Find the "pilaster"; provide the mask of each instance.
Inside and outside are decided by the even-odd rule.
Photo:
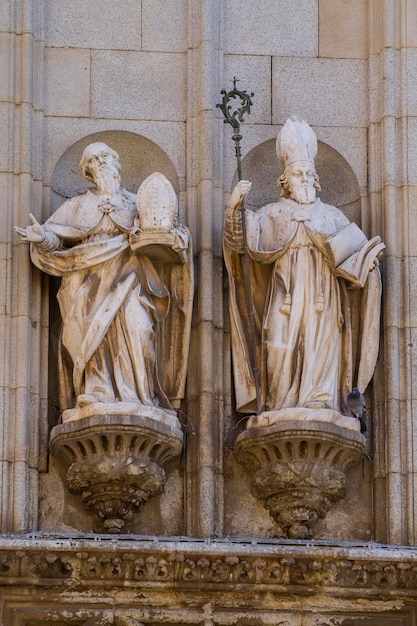
[[[42,30],[42,3],[33,3],[28,0],[8,0],[8,19],[0,23],[0,46],[7,63],[3,64],[0,85],[0,109],[4,122],[3,152],[4,160],[0,166],[0,177],[4,210],[2,217],[0,280],[2,287],[1,317],[4,371],[0,379],[1,397],[0,427],[2,446],[0,461],[1,472],[0,489],[0,527],[3,531],[14,532],[36,527],[37,521],[40,417],[42,403],[46,401],[46,381],[41,373],[47,366],[45,359],[46,329],[41,326],[46,316],[41,312],[46,303],[41,296],[41,275],[32,269],[27,248],[14,233],[14,226],[26,224],[28,209],[40,219],[42,190],[41,174],[42,134],[42,77],[43,55]]]
[[[221,136],[222,127],[217,115],[215,106],[220,96],[222,57],[220,24],[223,4],[218,0],[203,0],[198,3],[188,0],[188,63],[187,160],[188,206],[193,208],[195,223],[192,216],[187,216],[195,244],[197,272],[195,306],[194,351],[191,359],[188,378],[189,402],[187,485],[187,533],[208,536],[222,534],[222,480],[221,476],[223,403],[223,305],[222,253],[221,242],[222,223]]]
[[[410,200],[415,196],[417,177],[413,172],[413,156],[417,148],[417,135],[415,126],[417,111],[413,101],[411,77],[417,69],[417,56],[411,28],[417,17],[417,9],[412,1],[402,0],[398,2],[370,0],[368,17],[369,35],[369,98],[370,102],[369,143],[371,234],[380,233],[387,247],[383,264],[384,300],[383,328],[384,336],[384,350],[381,354],[381,364],[375,378],[376,408],[375,470],[376,486],[376,519],[375,540],[415,544],[417,536],[415,508],[415,476],[417,467],[414,452],[417,428],[415,412],[417,363],[414,345],[416,318],[413,308],[417,262],[412,242],[415,235],[414,209]]]

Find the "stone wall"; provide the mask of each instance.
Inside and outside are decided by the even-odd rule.
[[[216,108],[222,88],[231,89],[233,76],[239,77],[238,87],[254,93],[252,112],[242,127],[243,175],[255,182],[249,202],[257,205],[274,200],[277,173],[273,141],[288,115],[301,115],[313,126],[319,140],[318,172],[322,181],[322,198],[339,206],[371,236],[380,234],[387,245],[383,263],[383,327],[379,363],[367,401],[371,409],[366,455],[362,464],[349,472],[347,495],[315,528],[318,541],[412,545],[416,544],[415,485],[416,285],[415,201],[417,197],[417,104],[414,87],[417,70],[417,7],[412,0],[258,0],[125,0],[121,2],[81,0],[5,0],[0,7],[0,180],[3,202],[0,277],[1,393],[0,528],[3,533],[91,533],[93,523],[76,498],[65,491],[63,467],[48,453],[48,432],[57,419],[54,362],[58,316],[52,300],[56,286],[31,265],[27,248],[14,233],[13,226],[27,224],[29,211],[44,221],[64,198],[84,190],[76,167],[84,145],[101,137],[121,153],[122,179],[133,192],[148,173],[147,168],[165,173],[179,194],[181,220],[190,226],[194,243],[196,284],[189,376],[181,416],[186,443],[181,458],[170,463],[165,493],[148,503],[130,529],[136,535],[267,540],[275,537],[274,521],[249,491],[248,480],[234,454],[234,441],[245,425],[234,411],[227,298],[221,239],[224,207],[237,174],[230,131]],[[172,613],[157,618],[144,610],[132,618],[147,623],[248,623],[276,623],[276,608],[283,610],[279,623],[328,623],[333,585],[316,588],[310,603],[311,579],[302,590],[286,581],[280,589],[296,600],[288,615],[276,588],[243,587],[230,570],[224,612],[218,619],[205,607],[206,576],[198,574],[198,613],[180,612],[192,606],[188,587],[176,604],[170,595]],[[1,566],[11,582],[2,611],[4,624],[71,623],[136,623],[128,614],[99,617],[106,608],[108,584],[94,581],[94,607],[81,618],[44,615],[40,607],[35,622],[17,607],[26,593],[39,583],[37,569],[10,575],[8,556]],[[387,572],[386,593],[379,583],[362,597],[339,577],[338,587],[346,610],[370,620],[370,615],[414,604],[413,583],[394,583]],[[164,605],[176,582],[168,578],[150,596],[154,607]],[[414,608],[407,613],[378,618],[377,624],[411,624]],[[31,534],[23,547],[17,538],[7,550],[31,551]],[[53,544],[41,544],[40,552],[55,563]],[[239,614],[232,618],[234,590],[239,589]],[[206,558],[200,544],[195,545],[194,561]],[[225,562],[236,557],[222,545]],[[308,542],[299,548],[305,557],[312,548]],[[124,595],[120,590],[111,594],[111,602]],[[341,555],[332,555],[337,572]],[[378,571],[393,572],[378,561]],[[244,601],[245,589],[257,591]],[[414,568],[414,552],[405,569]],[[48,584],[42,602],[52,593]],[[254,556],[263,551],[256,542]],[[317,571],[306,563],[303,571]],[[254,606],[257,615],[244,612]],[[350,560],[348,543],[343,554]]]

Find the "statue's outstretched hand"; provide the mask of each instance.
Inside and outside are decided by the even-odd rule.
[[[37,221],[33,214],[30,213],[29,216],[33,224],[25,228],[15,227],[16,232],[20,235],[25,242],[30,243],[40,243],[44,240],[46,236],[45,231],[41,224]]]
[[[233,190],[228,203],[229,207],[233,209],[240,205],[242,201],[249,193],[252,187],[252,183],[246,180],[240,180],[236,185]]]

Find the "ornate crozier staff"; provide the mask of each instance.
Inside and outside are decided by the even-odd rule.
[[[222,103],[216,105],[222,112],[225,118],[223,123],[229,123],[233,128],[233,133],[232,138],[235,144],[235,153],[237,161],[238,181],[242,180],[242,173],[240,141],[242,137],[240,134],[240,122],[243,122],[245,113],[250,114],[251,98],[254,94],[249,94],[245,91],[237,90],[236,85],[237,80],[234,76],[233,82],[234,86],[232,90],[227,93],[225,89],[221,90],[222,97]],[[246,300],[249,313],[251,342],[250,349],[250,365],[253,375],[255,384],[257,411],[258,416],[261,412],[259,369],[257,356],[254,311],[250,278],[250,274],[249,257],[246,238],[246,222],[244,200],[242,199],[240,208],[242,223],[242,229],[244,248],[245,276],[246,286]],[[232,99],[235,100],[239,97],[241,106],[232,112],[232,107],[229,103]]]

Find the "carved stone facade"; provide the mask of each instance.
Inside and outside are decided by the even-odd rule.
[[[417,517],[415,513],[417,336],[416,300],[417,104],[414,85],[417,72],[417,7],[414,0],[297,0],[198,0],[128,0],[120,2],[4,0],[0,5],[0,183],[2,191],[0,334],[2,341],[0,379],[0,621],[4,626],[186,624],[251,626],[255,624],[407,626],[416,622]],[[235,76],[238,88],[254,93],[251,111],[241,128],[243,178],[253,183],[244,203],[250,212],[277,201],[276,181],[282,174],[275,152],[276,136],[293,114],[308,121],[318,140],[316,167],[320,177],[320,199],[358,225],[369,241],[379,235],[386,246],[380,265],[383,289],[379,355],[374,376],[366,392],[367,433],[339,424],[306,419],[307,431],[265,414],[255,429],[251,413],[238,413],[232,369],[231,284],[226,273],[222,240],[225,209],[238,177],[231,135],[218,108],[222,89],[231,90]],[[162,194],[170,214],[156,212],[160,203],[151,201],[128,244],[153,255],[155,243],[143,237],[143,226],[169,230],[185,223],[191,234],[194,268],[188,264],[189,287],[195,277],[192,297],[176,289],[187,264],[172,244],[154,265],[177,305],[177,317],[158,320],[156,348],[164,354],[172,337],[188,371],[168,357],[162,362],[167,382],[182,378],[178,394],[170,394],[171,414],[158,402],[148,409],[167,413],[155,427],[155,414],[138,417],[118,406],[93,416],[82,398],[76,414],[62,416],[57,367],[61,343],[61,316],[56,299],[60,281],[33,267],[28,248],[13,228],[27,226],[29,212],[42,227],[70,199],[92,193],[78,166],[83,150],[98,141],[111,147],[120,157],[125,193],[154,198],[155,180],[169,181]],[[192,327],[181,332],[186,307]],[[358,300],[345,313],[358,311]]]
[[[269,624],[281,620],[296,624],[332,623],[357,624],[366,617],[370,624],[411,624],[415,616],[417,570],[415,550],[404,548],[398,550],[376,545],[327,546],[318,542],[307,547],[299,544],[274,542],[196,541],[188,543],[165,539],[158,542],[143,538],[139,541],[119,540],[110,547],[103,538],[48,539],[32,536],[30,546],[26,540],[16,540],[3,546],[0,556],[0,586],[3,602],[3,619],[10,624],[63,624],[114,624],[203,623],[215,624],[245,623],[251,620]],[[48,607],[36,602],[36,594],[48,595]]]

